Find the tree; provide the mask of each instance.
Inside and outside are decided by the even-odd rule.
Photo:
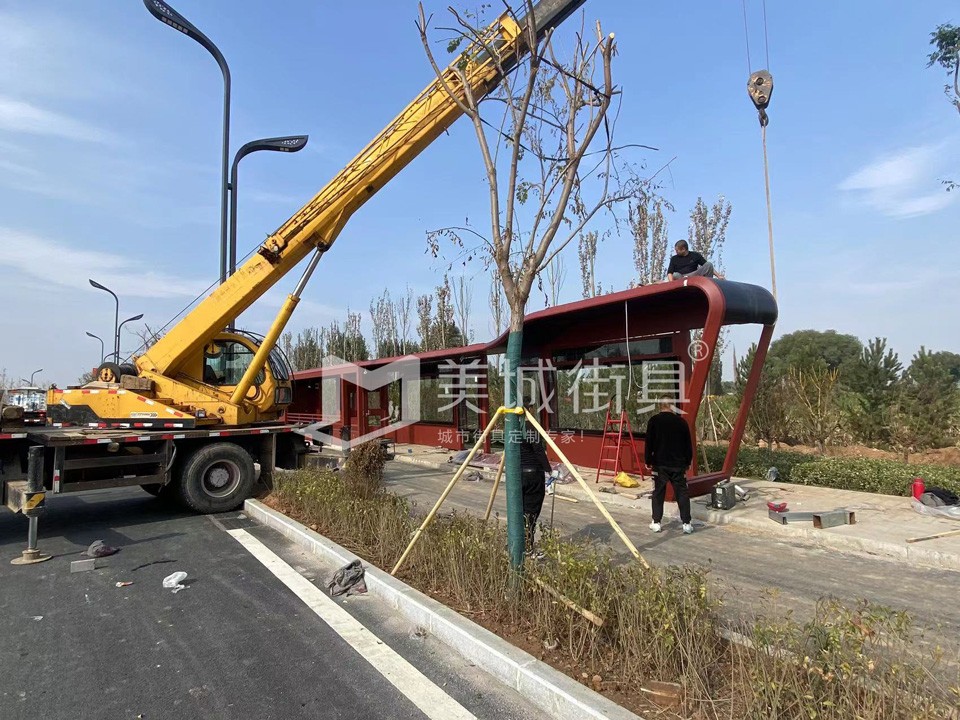
[[[960,27],[949,24],[942,24],[937,26],[936,30],[930,33],[930,44],[936,48],[928,57],[928,67],[938,64],[946,71],[948,77],[952,74],[952,87],[949,82],[944,85],[944,93],[950,103],[960,112]],[[958,183],[948,179],[942,181],[948,192],[958,188]]]
[[[830,369],[822,365],[815,365],[807,368],[795,367],[790,369],[789,380],[789,387],[796,401],[796,416],[801,435],[806,442],[812,442],[820,453],[824,455],[826,445],[838,431],[841,425],[843,404],[842,393],[839,383],[839,370]]]
[[[945,70],[948,76],[952,75],[952,84],[945,84],[944,92],[951,104],[960,112],[960,28],[951,24],[942,24],[937,26],[936,30],[930,33],[930,44],[936,48],[928,57],[928,67],[939,65]]]
[[[326,343],[325,354],[333,356],[349,362],[356,362],[369,359],[369,350],[361,329],[362,317],[361,313],[351,312],[348,307],[346,320],[342,328],[338,321],[333,321],[326,332]]]
[[[370,305],[370,316],[371,320],[373,349],[377,358],[392,357],[401,353],[397,324],[397,314],[394,302],[391,297],[388,289],[384,289],[383,293],[372,301]]]
[[[472,289],[465,276],[461,275],[453,281],[453,301],[456,317],[456,321],[462,334],[463,344],[468,344],[472,339],[471,323]]]
[[[580,263],[582,284],[582,293],[584,298],[591,298],[603,293],[596,279],[595,266],[597,252],[598,234],[595,230],[580,232],[578,243],[578,255]]]
[[[727,228],[732,211],[732,205],[720,194],[712,207],[708,208],[702,198],[698,197],[694,207],[690,213],[690,221],[688,229],[688,245],[702,254],[704,258],[711,262],[718,273],[723,275],[723,251]],[[716,344],[710,370],[708,392],[713,395],[722,395],[722,356],[726,345],[727,329],[721,329]],[[697,332],[697,339],[702,335]]]
[[[789,409],[791,400],[785,377],[768,363],[762,369],[756,392],[748,416],[748,430],[758,440],[762,440],[771,448],[787,439],[790,428],[790,420]],[[747,380],[757,351],[757,346],[754,342],[744,357],[737,361],[735,379],[738,402],[743,403]]]
[[[845,383],[858,396],[858,410],[851,414],[851,424],[856,437],[869,444],[890,441],[889,424],[890,412],[896,401],[899,380],[903,369],[896,353],[887,348],[887,342],[885,338],[878,337],[868,342],[857,361],[849,365]]]
[[[407,285],[405,294],[396,301],[394,307],[396,315],[395,325],[397,329],[398,339],[400,346],[400,352],[405,355],[416,351],[410,335],[412,328],[412,315],[414,303],[414,297],[412,289]]]
[[[545,307],[554,306],[560,304],[560,295],[566,276],[566,270],[564,261],[562,256],[558,255],[550,262],[542,273],[538,277],[538,284],[539,288],[544,294],[544,303]],[[544,284],[544,275],[546,282],[546,287]]]
[[[648,187],[640,187],[628,204],[628,222],[634,243],[634,262],[637,273],[636,282],[640,285],[647,285],[659,282],[665,278],[669,251],[668,224],[664,211],[673,211],[673,207],[662,197],[653,193]]]
[[[603,36],[597,23],[595,40],[588,40],[583,27],[574,40],[571,60],[560,62],[552,44],[553,30],[539,35],[533,0],[524,0],[526,17],[517,21],[523,41],[498,50],[488,45],[490,35],[453,9],[457,36],[447,47],[457,51],[464,41],[471,44],[445,73],[437,64],[428,40],[428,24],[421,5],[419,28],[425,52],[442,86],[473,126],[486,175],[490,207],[489,233],[482,233],[471,227],[447,228],[427,234],[433,252],[438,254],[440,238],[446,238],[463,250],[468,242],[490,258],[497,269],[510,312],[506,360],[507,378],[505,405],[518,405],[517,374],[521,352],[524,314],[533,281],[573,238],[578,238],[597,213],[623,199],[616,186],[615,157],[611,136],[615,119],[608,114],[615,92],[612,78],[613,36]],[[506,463],[509,549],[513,568],[522,568],[524,543],[519,462],[519,417],[512,413],[506,415]],[[488,103],[481,106],[470,85],[468,71],[479,60],[497,63],[500,80],[491,97],[503,115],[487,120]],[[600,131],[606,146],[590,155],[590,167],[581,170],[582,163]],[[449,74],[455,69],[456,81]]]
[[[840,334],[833,330],[822,331],[812,330],[801,330],[783,336],[771,344],[768,360],[775,364],[803,369],[810,369],[818,366],[833,370],[840,370],[841,380],[847,376],[850,366],[858,362],[863,348],[859,339],[851,335]]]
[[[285,332],[281,338],[281,348],[294,371],[300,371],[320,367],[326,352],[326,329],[315,327],[305,329],[297,334],[296,339],[294,339],[291,332]]]
[[[953,444],[957,433],[957,426],[960,415],[960,391],[949,370],[937,353],[931,353],[921,346],[904,375],[895,405],[897,411],[895,430],[896,443],[906,458],[909,453],[935,447],[943,447]]]
[[[717,271],[723,274],[723,248],[726,237],[726,232],[733,206],[721,195],[709,210],[701,196],[697,198],[695,205],[690,214],[690,223],[688,229],[688,243],[691,249],[695,249],[714,265]]]

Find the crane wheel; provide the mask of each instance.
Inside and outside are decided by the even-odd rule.
[[[121,367],[119,364],[111,362],[103,362],[98,368],[96,375],[96,379],[101,382],[110,383],[119,383],[122,372]]]
[[[191,509],[204,514],[226,512],[236,509],[252,494],[255,478],[255,469],[253,459],[247,451],[235,443],[223,442],[200,447],[186,459],[182,468],[178,485],[178,498],[182,504]]]

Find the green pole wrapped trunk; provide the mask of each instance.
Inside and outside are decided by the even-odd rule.
[[[505,418],[504,447],[505,459],[508,549],[512,568],[519,571],[523,565],[525,545],[524,520],[522,506],[522,496],[520,454],[520,416],[514,413],[506,413]],[[521,356],[522,330],[510,332],[508,336],[505,367],[504,406],[508,408],[522,406],[522,399],[519,395],[518,379]]]

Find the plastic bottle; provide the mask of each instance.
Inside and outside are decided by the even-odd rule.
[[[925,485],[923,479],[919,477],[915,477],[913,481],[912,486],[912,495],[914,499],[919,500],[923,494],[925,490]]]

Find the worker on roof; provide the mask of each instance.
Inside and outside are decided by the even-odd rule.
[[[719,279],[725,278],[716,271],[712,263],[701,254],[690,250],[687,241],[681,240],[675,244],[676,254],[671,257],[667,271],[667,282],[693,276],[712,277]]]

